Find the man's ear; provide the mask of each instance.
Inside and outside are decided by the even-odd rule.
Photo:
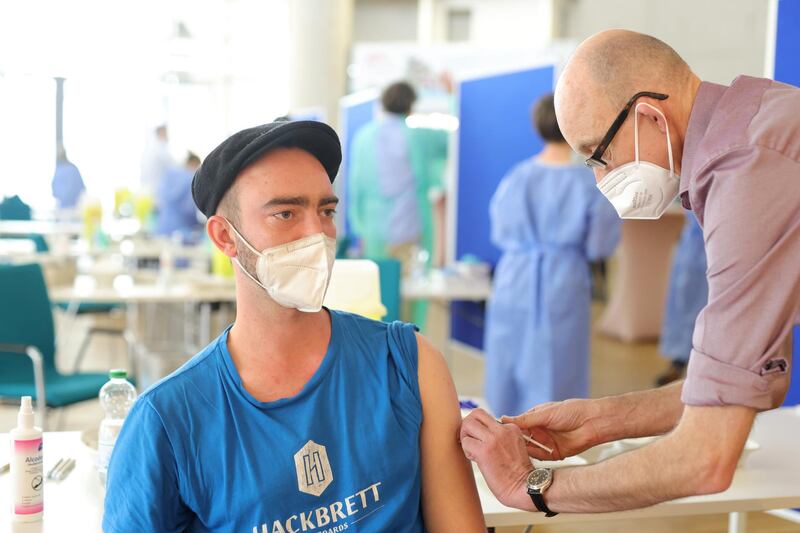
[[[665,134],[667,129],[667,125],[664,117],[666,114],[662,108],[659,114],[650,103],[647,105],[641,105],[637,108],[640,115],[640,120],[643,119],[654,122],[662,134]]]
[[[236,257],[237,253],[234,235],[231,229],[230,224],[224,217],[217,215],[213,215],[207,220],[206,227],[207,234],[213,243],[222,253],[231,258]]]

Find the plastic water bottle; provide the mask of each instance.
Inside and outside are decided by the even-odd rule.
[[[100,424],[98,435],[98,470],[101,482],[105,487],[108,464],[116,441],[128,412],[135,401],[137,396],[136,388],[127,379],[127,372],[123,369],[114,369],[109,372],[110,379],[100,390],[99,399],[105,413],[105,417]]]

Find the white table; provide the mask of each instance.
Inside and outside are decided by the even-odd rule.
[[[750,456],[744,466],[738,470],[730,489],[720,494],[686,498],[640,510],[592,515],[574,515],[562,514],[548,520],[540,514],[519,511],[502,506],[491,493],[479,473],[477,481],[481,502],[488,527],[521,526],[546,523],[550,524],[727,513],[740,513],[800,506],[800,465],[797,448],[800,437],[800,410],[788,408],[759,415],[753,435],[762,447]],[[45,516],[42,522],[30,524],[15,524],[11,532],[54,532],[77,531],[88,533],[101,532],[104,490],[100,484],[95,467],[95,452],[82,443],[79,432],[52,432],[44,436],[45,471],[52,467],[60,457],[71,457],[77,459],[75,470],[61,483],[50,481],[45,482]],[[4,473],[0,479],[0,530],[10,522],[10,476]],[[0,445],[0,460],[7,461],[9,446]],[[8,434],[1,434],[0,441],[8,443]]]
[[[63,457],[76,458],[76,466],[70,475],[61,482],[46,480],[44,487],[44,518],[41,522],[27,523],[11,523],[11,476],[7,472],[0,477],[0,531],[10,531],[14,533],[30,533],[69,532],[102,533],[101,524],[103,512],[103,502],[105,491],[100,482],[95,466],[96,452],[81,442],[80,432],[45,432],[43,444],[45,474]],[[4,465],[9,460],[9,434],[0,434],[0,459]]]
[[[480,496],[487,523],[489,527],[569,523],[727,513],[732,513],[730,532],[746,531],[746,512],[800,507],[800,408],[785,408],[761,414],[757,417],[752,437],[761,447],[751,453],[742,467],[737,470],[731,487],[724,493],[686,498],[643,509],[631,511],[590,515],[578,515],[562,514],[549,519],[538,513],[529,513],[505,507],[496,500],[481,476],[477,479]]]
[[[79,220],[2,220],[0,224],[0,235],[7,234],[68,235],[79,236],[83,233],[85,227],[83,221]],[[140,221],[135,218],[104,218],[101,222],[102,229],[108,234],[124,236],[135,235],[142,230]]]
[[[486,277],[458,275],[452,274],[448,275],[435,271],[426,277],[420,279],[407,277],[403,279],[401,285],[401,295],[404,299],[413,300],[428,300],[439,301],[448,303],[452,301],[486,301],[491,294],[491,279]]]
[[[130,276],[118,277],[111,286],[98,285],[91,277],[79,276],[73,285],[53,288],[49,291],[51,302],[68,304],[65,331],[70,329],[80,303],[98,303],[121,304],[127,306],[126,321],[127,319],[126,336],[130,342],[135,342],[140,305],[150,303],[199,305],[200,315],[197,334],[197,346],[187,346],[189,354],[211,342],[213,333],[211,329],[211,304],[215,302],[235,303],[235,286],[232,280],[221,279],[210,276],[194,276],[189,278],[177,276],[146,283],[135,283]]]
[[[142,284],[122,282],[112,286],[98,286],[91,283],[82,284],[80,280],[72,286],[56,287],[50,290],[50,300],[56,303],[82,302],[87,303],[109,303],[120,304],[153,302],[160,303],[198,303],[212,301],[220,301],[231,302],[235,301],[235,288],[232,283],[220,281],[216,282],[209,276],[208,282],[183,280],[178,277],[173,280]]]
[[[429,329],[426,334],[432,342],[443,354],[450,369],[454,371],[454,359],[450,347],[451,334],[450,305],[452,301],[466,301],[479,302],[488,300],[492,290],[491,279],[487,276],[469,276],[455,273],[445,274],[440,271],[433,271],[427,277],[419,279],[411,278],[403,278],[401,285],[401,297],[407,300],[428,300],[444,310],[447,315],[438,320],[433,320],[429,315],[428,324],[435,322],[440,325],[439,331],[434,332]]]
[[[84,226],[79,222],[65,222],[30,220],[5,220],[0,222],[0,235],[26,235],[30,234],[43,235],[64,235],[77,236],[82,234]]]
[[[192,245],[171,242],[169,239],[152,237],[148,239],[124,239],[118,242],[114,242],[105,247],[89,246],[85,239],[71,244],[66,252],[69,256],[78,257],[88,256],[95,258],[100,258],[119,255],[126,258],[137,259],[159,259],[163,257],[166,250],[173,259],[206,260],[210,262],[211,256],[211,251],[204,243]]]

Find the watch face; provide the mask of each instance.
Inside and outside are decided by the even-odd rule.
[[[546,469],[536,469],[529,475],[528,479],[528,483],[529,487],[541,487],[547,483],[551,476],[551,472]]]

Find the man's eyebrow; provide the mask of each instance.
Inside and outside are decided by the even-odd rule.
[[[301,206],[301,207],[309,205],[309,201],[308,198],[302,197],[277,197],[270,200],[263,205],[262,208],[268,208],[280,206]]]
[[[338,205],[339,201],[340,201],[338,197],[334,196],[323,197],[319,202],[318,205],[321,206],[333,204],[334,205]]]

